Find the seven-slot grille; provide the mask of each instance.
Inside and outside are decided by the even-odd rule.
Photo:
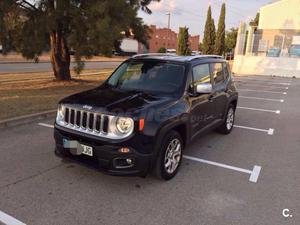
[[[67,126],[71,126],[73,130],[74,129],[83,129],[92,132],[103,133],[108,133],[109,118],[107,115],[103,115],[98,113],[90,112],[82,110],[66,107],[64,113],[64,121],[66,125]]]

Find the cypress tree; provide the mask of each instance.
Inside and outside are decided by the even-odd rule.
[[[190,55],[191,53],[189,46],[189,35],[188,28],[186,27],[180,27],[179,30],[177,46],[177,54],[180,55]]]
[[[225,3],[223,3],[222,6],[220,15],[218,23],[218,28],[216,36],[215,49],[215,54],[220,55],[224,54],[225,48]]]
[[[209,6],[207,14],[207,17],[205,27],[203,42],[203,54],[213,54],[214,50],[215,36],[215,29],[214,22],[212,18],[211,11],[211,6]]]
[[[214,19],[212,19],[211,28],[211,36],[213,48],[214,49],[216,41],[216,30],[215,23]],[[211,54],[215,53],[213,52],[215,51],[211,52]]]

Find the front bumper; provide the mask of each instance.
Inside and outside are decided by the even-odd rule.
[[[109,143],[111,142],[97,140],[90,137],[84,136],[55,127],[54,134],[55,141],[56,143],[55,154],[60,157],[69,159],[74,160],[85,165],[102,171],[111,175],[123,175],[146,176],[150,169],[151,165],[152,155],[150,154],[144,154],[140,153],[132,147],[127,145],[123,146],[122,143]],[[64,139],[72,141],[77,141],[82,144],[89,146],[93,148],[93,156],[79,155],[73,155],[69,148],[64,148],[63,143]],[[130,153],[120,153],[118,150],[123,147],[130,148]],[[124,163],[128,159],[132,160],[132,164],[128,165]]]

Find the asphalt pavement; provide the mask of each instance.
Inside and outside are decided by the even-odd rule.
[[[50,62],[32,63],[27,62],[25,63],[0,63],[0,76],[2,72],[3,73],[9,73],[28,72],[43,72],[52,71],[51,63]],[[118,66],[121,62],[112,62],[114,61],[109,62],[105,62],[101,61],[103,62],[85,62],[85,69],[101,69],[114,68]],[[75,63],[71,63],[71,68],[75,67]]]
[[[132,177],[112,177],[78,164],[59,159],[54,154],[53,126],[54,119],[12,128],[8,128],[0,130],[0,225],[4,217],[29,225],[69,225],[131,224],[214,225],[267,225],[300,224],[300,162],[300,100],[300,83],[299,79],[255,76],[235,77],[241,96],[238,105],[235,130],[227,136],[212,132],[200,138],[187,147],[184,160],[179,172],[175,178],[167,182],[158,180],[150,175],[146,178]]]

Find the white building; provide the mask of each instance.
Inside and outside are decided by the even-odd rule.
[[[233,68],[233,72],[241,74],[257,74],[268,75],[291,76],[296,76],[300,77],[300,0],[280,0],[271,3],[260,8],[260,17],[258,27],[247,27],[245,23],[241,24],[238,37],[235,60]]]
[[[300,32],[300,0],[280,0],[282,1],[277,1],[270,4],[264,6],[260,8],[260,19],[258,27],[259,30],[292,30]]]

